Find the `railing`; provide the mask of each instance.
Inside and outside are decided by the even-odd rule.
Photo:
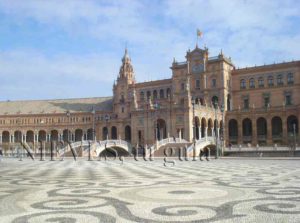
[[[253,147],[249,147],[236,146],[229,148],[227,147],[223,150],[228,152],[233,151],[231,152],[245,151],[287,151],[296,150],[300,150],[300,147],[296,147],[296,149],[292,149],[291,147],[281,146],[271,146]]]
[[[208,137],[205,137],[198,140],[197,139],[195,144],[196,148],[200,146],[201,146],[201,144],[205,143],[205,144],[209,143],[210,144],[216,144],[216,142],[215,137],[211,137],[212,136]],[[193,143],[190,147],[189,146],[187,150],[188,152],[192,150],[193,150],[194,146],[194,144]]]

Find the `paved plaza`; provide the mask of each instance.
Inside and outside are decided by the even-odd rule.
[[[234,222],[238,223],[247,222],[300,222],[300,160],[228,159],[211,160],[210,162],[190,161],[181,162],[177,160],[175,166],[165,167],[163,159],[158,159],[152,162],[141,160],[137,162],[131,159],[125,160],[123,164],[118,161],[89,161],[82,159],[75,161],[71,159],[60,161],[32,161],[28,159],[21,160],[10,158],[6,158],[0,162],[0,208],[1,222],[12,222],[16,223],[33,222],[168,222]]]

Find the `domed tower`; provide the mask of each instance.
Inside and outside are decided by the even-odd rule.
[[[119,74],[116,83],[115,83],[113,88],[114,98],[114,113],[118,115],[119,118],[126,118],[130,112],[130,103],[132,100],[133,95],[132,90],[134,87],[135,80],[133,67],[131,63],[131,60],[126,47],[124,55],[122,59],[122,64],[120,67]]]
[[[135,82],[134,73],[133,67],[131,63],[131,58],[129,56],[127,48],[125,48],[125,53],[122,59],[122,64],[120,68],[118,80],[117,80],[118,82],[123,81],[127,82],[127,84],[131,84]]]

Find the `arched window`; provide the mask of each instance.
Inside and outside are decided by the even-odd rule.
[[[273,86],[274,85],[273,78],[274,77],[270,76],[268,78],[268,86]]]
[[[259,87],[264,87],[264,81],[263,77],[261,77],[258,79],[258,83]]]
[[[255,82],[254,78],[251,78],[249,82],[250,89],[251,88],[255,88]]]
[[[241,89],[245,89],[246,87],[246,82],[243,78],[240,82],[240,87]]]
[[[217,82],[216,79],[212,79],[212,87],[216,87],[217,86]]]

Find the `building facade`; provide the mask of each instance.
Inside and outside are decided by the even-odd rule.
[[[193,51],[187,50],[185,62],[178,62],[174,59],[171,67],[172,77],[168,79],[146,82],[136,83],[133,65],[126,49],[117,79],[113,86],[113,97],[100,98],[67,99],[32,101],[12,101],[0,102],[0,142],[3,148],[8,149],[13,145],[25,141],[35,147],[39,141],[66,141],[121,139],[128,141],[133,145],[152,145],[158,140],[170,137],[178,137],[191,141],[210,136],[215,136],[225,140],[226,145],[232,144],[270,145],[287,145],[299,139],[298,123],[300,118],[300,61],[281,63],[240,69],[236,69],[230,58],[224,56],[222,52],[217,56],[211,58],[207,48],[201,49],[197,46]]]

